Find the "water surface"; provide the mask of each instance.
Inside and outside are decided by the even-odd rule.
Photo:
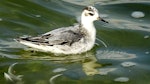
[[[121,0],[90,0],[86,2],[82,0],[33,0],[1,0],[0,7],[0,83],[5,84],[101,84],[140,84],[149,84],[150,82],[149,78],[150,78],[150,24],[150,4],[149,0],[132,0],[134,1],[126,0],[127,1]],[[64,27],[72,25],[79,21],[81,10],[87,5],[93,5],[99,10],[101,15],[105,20],[109,21],[109,24],[104,23],[99,21],[95,22],[95,26],[97,31],[97,40],[95,46],[91,51],[84,53],[80,55],[60,55],[50,53],[46,53],[32,50],[27,47],[16,42],[12,39],[25,35],[35,36],[49,31],[60,27]],[[135,11],[139,11],[144,12],[145,16],[141,18],[135,18],[130,15]],[[4,72],[10,77],[7,81],[4,76]],[[8,68],[13,76],[8,72]],[[22,77],[19,75],[23,75]]]

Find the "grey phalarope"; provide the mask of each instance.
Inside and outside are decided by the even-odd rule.
[[[88,51],[92,49],[95,43],[96,35],[96,30],[93,23],[96,20],[100,20],[104,22],[109,23],[99,16],[98,10],[94,7],[92,6],[88,6],[84,8],[82,13],[81,16],[81,21],[79,25],[72,26],[68,27],[64,27],[53,30],[44,34],[40,35],[36,37],[32,37],[30,36],[26,37],[22,37],[15,39],[16,41],[20,43],[28,46],[34,48],[41,50],[45,52],[57,53],[68,54],[79,54]]]

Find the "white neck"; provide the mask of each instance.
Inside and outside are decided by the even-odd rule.
[[[82,26],[88,30],[91,29],[95,28],[93,22],[89,21],[88,19],[82,18],[81,17],[81,22]]]
[[[82,27],[86,29],[91,38],[89,39],[91,39],[95,42],[96,35],[96,31],[95,26],[94,27],[93,21],[89,20],[89,18],[83,17],[81,17],[81,23]]]

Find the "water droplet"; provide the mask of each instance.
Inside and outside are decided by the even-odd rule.
[[[149,35],[145,35],[144,38],[147,39],[149,38]]]
[[[148,52],[145,52],[145,54],[149,54],[150,52],[146,51]]]
[[[41,15],[35,15],[35,17],[41,17]]]
[[[52,71],[55,73],[62,72],[68,70],[65,68],[57,68]]]
[[[141,18],[145,16],[145,14],[141,11],[135,11],[131,13],[131,16],[135,18]]]
[[[3,21],[2,17],[1,19],[0,17],[0,21]]]
[[[124,67],[131,67],[136,65],[136,63],[132,62],[124,62],[120,64]]]
[[[118,68],[100,68],[99,70],[99,74],[102,75],[106,75],[110,72],[114,71]]]
[[[128,82],[129,80],[129,78],[125,77],[121,77],[114,79],[114,81],[119,82]]]

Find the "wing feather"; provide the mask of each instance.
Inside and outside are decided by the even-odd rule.
[[[57,45],[71,45],[75,42],[79,41],[79,40],[85,35],[78,30],[73,29],[75,30],[71,30],[69,27],[68,29],[64,28],[59,28],[61,29],[57,29],[44,34],[36,37],[31,37],[21,38],[21,40],[23,40],[31,42],[35,44],[46,45],[50,46]]]

